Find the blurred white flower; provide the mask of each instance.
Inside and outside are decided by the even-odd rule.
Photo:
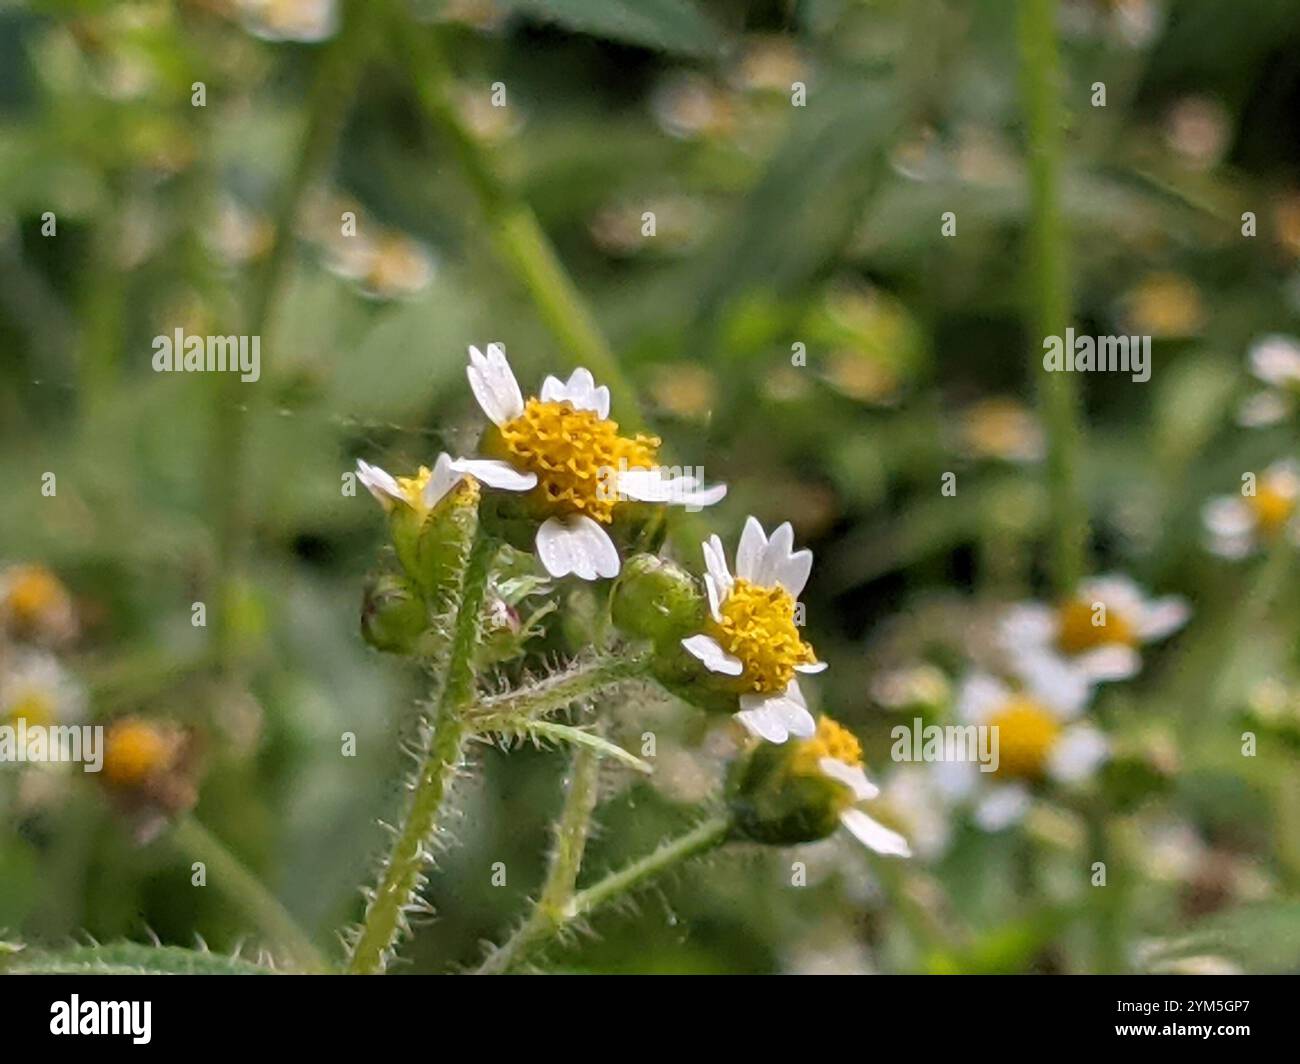
[[[1258,478],[1244,482],[1242,494],[1219,496],[1207,501],[1201,512],[1211,551],[1223,557],[1235,560],[1243,558],[1284,536],[1292,543],[1300,544],[1300,523],[1297,519],[1296,505],[1300,490],[1300,464],[1290,458],[1271,464]]]
[[[1294,411],[1297,398],[1300,394],[1300,342],[1289,336],[1275,334],[1262,337],[1251,346],[1248,357],[1251,374],[1267,386],[1246,398],[1238,409],[1237,422],[1246,427],[1259,427],[1277,423]]]
[[[334,35],[338,27],[337,0],[237,0],[242,23],[249,32],[260,38],[271,41],[294,41],[308,43],[323,41]]]

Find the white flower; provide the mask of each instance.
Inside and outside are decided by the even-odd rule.
[[[793,530],[788,522],[778,527],[769,540],[756,518],[749,516],[737,548],[735,577],[730,573],[721,541],[716,535],[702,545],[706,569],[705,581],[712,620],[709,630],[682,640],[682,646],[712,672],[737,678],[740,709],[736,717],[752,734],[777,744],[791,736],[809,737],[817,730],[795,674],[823,672],[827,664],[816,661],[811,647],[802,640],[794,620],[796,602],[808,579],[813,562],[810,550],[793,551]]]
[[[957,695],[956,714],[962,722],[996,729],[997,768],[986,773],[978,762],[969,760],[937,762],[937,779],[941,792],[952,801],[975,801],[975,821],[987,831],[997,831],[1021,820],[1032,802],[1031,785],[1044,779],[1063,784],[1077,784],[1089,778],[1109,755],[1109,740],[1092,725],[1078,721],[1092,692],[1091,683],[1079,671],[1053,656],[1037,655],[1020,662],[1021,686],[1014,689],[988,673],[973,673],[964,679]]]
[[[249,32],[265,40],[313,43],[328,39],[336,32],[338,24],[336,0],[239,0],[243,23]]]
[[[1255,342],[1249,351],[1248,360],[1252,374],[1267,385],[1265,389],[1250,395],[1239,407],[1237,421],[1244,426],[1258,427],[1277,423],[1293,411],[1296,398],[1300,391],[1300,344],[1294,338],[1283,335],[1269,335]]]
[[[30,727],[49,727],[79,720],[85,712],[85,695],[81,687],[53,656],[39,652],[25,652],[6,661],[6,669],[0,677],[0,725],[16,726],[21,718]]]
[[[617,576],[621,565],[618,550],[603,526],[612,522],[616,505],[626,501],[669,503],[694,507],[710,506],[726,496],[723,484],[705,490],[694,475],[673,475],[655,462],[659,439],[649,436],[621,437],[617,423],[609,419],[610,393],[584,368],[575,369],[566,382],[549,375],[543,382],[540,395],[526,401],[501,345],[492,343],[484,353],[470,346],[467,373],[472,391],[487,417],[497,428],[495,442],[509,458],[508,465],[534,480],[536,502],[550,514],[537,530],[536,555],[553,578],[573,574],[585,580]]]
[[[950,841],[952,814],[950,797],[939,777],[940,763],[916,763],[897,765],[881,784],[880,803],[887,812],[889,820],[901,828],[918,856],[926,860],[934,860],[945,852]]]
[[[1208,500],[1202,510],[1202,519],[1207,533],[1209,549],[1220,556],[1236,560],[1246,557],[1283,534],[1293,543],[1300,543],[1300,521],[1297,514],[1297,500],[1300,495],[1300,463],[1287,459],[1272,464],[1259,477],[1243,484],[1243,494],[1219,496]],[[1252,494],[1244,494],[1248,487],[1254,490]]]
[[[1002,647],[1016,660],[1029,656],[1049,654],[1058,656],[1094,682],[1124,679],[1134,676],[1141,667],[1140,645],[1163,639],[1183,626],[1190,617],[1190,606],[1180,597],[1149,598],[1131,579],[1122,575],[1110,575],[1082,581],[1070,601],[1054,606],[1034,601],[1014,605],[999,627]]]
[[[356,464],[357,478],[387,511],[397,504],[407,506],[420,513],[427,513],[457,484],[468,477],[494,488],[515,491],[525,491],[535,486],[536,478],[519,473],[506,463],[492,460],[453,459],[444,452],[438,456],[432,469],[422,466],[414,477],[394,477],[381,468],[358,459]]]

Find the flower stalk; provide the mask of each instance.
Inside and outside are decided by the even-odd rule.
[[[430,844],[437,834],[442,808],[463,756],[464,744],[471,733],[464,714],[473,699],[475,686],[474,656],[480,634],[480,625],[491,563],[496,553],[496,542],[478,532],[476,524],[470,523],[472,541],[463,572],[445,678],[426,752],[418,769],[406,815],[395,833],[393,847],[370,901],[347,967],[352,974],[377,974],[385,971],[401,938],[408,932],[406,913],[419,906],[418,894],[423,884],[423,869],[430,856]]]

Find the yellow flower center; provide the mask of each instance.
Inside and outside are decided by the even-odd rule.
[[[414,476],[406,477],[394,477],[408,505],[421,516],[427,515],[429,511],[424,503],[423,492],[432,474],[431,468],[421,465]],[[473,477],[465,477],[451,490],[470,494],[475,498],[479,490],[478,482]],[[472,497],[466,502],[473,502]]]
[[[820,763],[823,758],[832,758],[852,767],[860,767],[862,763],[861,745],[854,735],[829,717],[823,716],[819,718],[815,735],[808,739],[798,741],[791,764],[793,772],[799,775],[821,775]]]
[[[1296,507],[1296,497],[1289,491],[1284,491],[1266,481],[1260,484],[1255,495],[1245,497],[1262,535],[1270,538],[1276,536],[1288,523]]]
[[[50,571],[40,566],[25,566],[16,570],[10,581],[5,604],[15,619],[24,624],[33,624],[50,611],[61,606],[66,594],[61,583]]]
[[[738,578],[720,609],[721,621],[710,621],[710,633],[725,650],[743,663],[744,669],[740,679],[744,689],[766,694],[783,691],[794,676],[796,665],[814,663],[816,659],[812,647],[803,642],[795,622],[795,600],[784,588],[759,586]]]
[[[46,693],[33,691],[23,695],[10,706],[6,718],[8,724],[17,727],[20,721],[25,721],[28,728],[49,727],[55,720],[55,704],[53,698]]]
[[[174,750],[174,741],[159,728],[145,721],[129,719],[116,722],[109,728],[105,741],[103,771],[106,782],[114,786],[126,788],[139,786],[169,766]]]
[[[588,410],[577,410],[567,401],[550,402],[529,397],[523,413],[500,428],[501,435],[515,465],[538,476],[535,496],[563,514],[583,513],[604,524],[613,520],[613,510],[619,499],[608,476],[621,469],[654,468],[660,441],[657,437],[639,434],[631,438],[619,435],[617,423]]]
[[[1046,766],[1047,758],[1060,733],[1060,724],[1052,714],[1037,702],[1025,696],[1016,696],[990,717],[988,725],[996,730],[999,758],[997,774],[1030,779],[1041,777]]]
[[[1095,609],[1093,604],[1079,600],[1072,600],[1059,606],[1057,643],[1060,651],[1068,655],[1076,655],[1102,646],[1118,644],[1126,646],[1134,646],[1138,643],[1137,633],[1127,620],[1108,608]]]

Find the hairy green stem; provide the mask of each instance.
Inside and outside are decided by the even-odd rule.
[[[533,926],[526,924],[502,947],[489,956],[475,974],[495,974],[508,969],[495,959],[498,951],[508,949],[511,955],[507,964],[517,964],[535,949],[603,905],[626,894],[681,863],[718,847],[729,838],[733,824],[729,815],[722,814],[704,821],[685,834],[662,844],[653,852],[608,875],[591,886],[574,894],[563,910],[544,923]]]
[[[649,656],[623,652],[612,656],[604,654],[578,662],[565,671],[502,694],[482,699],[466,711],[466,720],[475,732],[512,731],[525,727],[529,722],[564,709],[575,702],[590,698],[622,683],[645,676]]]
[[[1066,233],[1060,205],[1061,144],[1065,117],[1061,102],[1060,69],[1055,28],[1056,0],[1019,0],[1017,5],[1022,100],[1027,128],[1031,214],[1028,232],[1028,265],[1032,307],[1030,315],[1034,373],[1041,373],[1040,402],[1048,436],[1047,471],[1053,523],[1053,573],[1058,593],[1069,596],[1084,573],[1087,547],[1087,514],[1079,484],[1078,461],[1081,445],[1079,403],[1073,373],[1045,371],[1039,362],[1043,340],[1050,336],[1063,337],[1070,322],[1071,302]]]
[[[328,164],[369,51],[371,10],[379,5],[370,0],[349,0],[341,29],[321,61],[308,106],[308,115],[291,174],[281,187],[273,213],[272,244],[252,284],[245,326],[246,335],[266,338],[273,330],[278,304],[288,278],[296,224],[305,195]],[[245,408],[256,396],[236,373],[219,374],[212,385],[208,483],[216,550],[217,594],[217,624],[214,630],[219,660],[229,661],[236,641],[230,624],[247,525],[245,499],[248,412]]]
[[[580,747],[573,754],[564,804],[554,830],[554,842],[540,895],[522,926],[487,958],[479,970],[479,974],[500,974],[508,971],[529,944],[544,937],[563,921],[566,909],[573,897],[590,830],[591,819],[598,797],[599,760],[595,750]]]
[[[474,698],[475,687],[474,657],[480,635],[481,618],[491,563],[496,553],[496,543],[482,534],[476,534],[464,571],[445,678],[429,743],[419,768],[406,814],[396,831],[392,849],[370,901],[347,968],[352,974],[379,974],[385,970],[407,928],[406,913],[417,901],[431,842],[439,828],[440,814],[450,786],[457,772],[470,731],[464,713]]]
[[[172,828],[170,837],[173,846],[181,853],[203,863],[212,884],[250,916],[269,940],[270,946],[283,950],[297,966],[308,972],[322,973],[330,970],[330,965],[284,907],[228,848],[191,815],[179,819]]]

